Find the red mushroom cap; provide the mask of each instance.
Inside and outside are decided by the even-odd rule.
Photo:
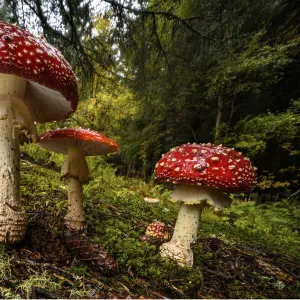
[[[160,240],[168,240],[170,235],[168,226],[164,224],[165,223],[159,221],[155,221],[148,225],[147,229],[146,230],[146,236],[153,237],[154,237]]]
[[[58,129],[47,132],[39,136],[37,143],[44,148],[54,152],[60,153],[67,154],[67,149],[74,147],[78,148],[85,152],[86,156],[91,156],[104,155],[109,153],[114,152],[119,150],[118,144],[104,135],[98,132],[87,129],[80,129],[64,128],[62,129]]]
[[[221,145],[217,146],[210,144],[183,144],[172,149],[161,158],[156,165],[155,170],[156,179],[163,182],[184,183],[202,185],[221,189],[225,191],[232,192],[250,191],[256,186],[256,176],[255,169],[247,158],[233,149],[227,148]]]
[[[72,112],[76,110],[78,99],[78,90],[77,81],[71,67],[58,50],[41,38],[37,37],[15,25],[0,22],[0,73],[4,73],[18,76],[28,80],[30,84],[25,94],[25,101],[32,111],[35,121],[40,122],[53,121],[61,119],[68,116]],[[59,92],[50,98],[49,89]],[[34,103],[36,96],[38,99]],[[52,114],[52,110],[57,112]],[[67,102],[62,105],[61,102]],[[39,102],[43,102],[41,106]]]

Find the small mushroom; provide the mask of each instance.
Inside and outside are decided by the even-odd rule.
[[[170,231],[168,226],[164,223],[160,221],[155,221],[151,223],[147,226],[147,228],[145,234],[142,238],[142,240],[157,244],[160,244],[170,239]]]
[[[38,145],[48,150],[59,153],[67,154],[67,157],[61,169],[61,179],[65,179],[68,180],[68,211],[65,217],[65,224],[68,230],[72,230],[79,231],[84,229],[84,217],[82,197],[82,184],[88,182],[88,166],[85,157],[88,156],[92,156],[105,155],[119,150],[118,145],[112,140],[100,133],[95,131],[84,129],[80,129],[65,128],[63,129],[58,129],[44,133],[38,139]]]
[[[171,196],[173,200],[182,201],[171,241],[162,245],[160,249],[160,253],[162,257],[168,257],[173,259],[180,265],[186,267],[192,267],[193,263],[193,255],[190,245],[196,241],[201,212],[206,201],[217,208],[228,207],[231,203],[231,199],[223,192],[248,192],[252,190],[256,183],[256,178],[255,169],[247,158],[233,149],[227,148],[221,145],[217,146],[210,144],[184,144],[172,149],[161,158],[156,165],[155,170],[155,176],[157,181],[164,182],[171,182],[175,184],[175,188]]]
[[[0,190],[0,243],[7,244],[15,243],[21,240],[25,233],[25,213],[20,198],[20,143],[28,139],[36,139],[36,123],[61,120],[77,109],[78,91],[76,78],[70,66],[59,51],[45,41],[14,25],[0,22],[0,175],[1,179]]]
[[[159,199],[158,198],[154,198],[146,197],[145,196],[144,201],[150,204],[154,204],[159,202]]]

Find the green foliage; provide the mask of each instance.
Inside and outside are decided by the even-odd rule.
[[[136,179],[126,179],[123,177],[119,177],[115,176],[114,171],[110,166],[100,168],[94,180],[84,187],[84,196],[87,200],[87,205],[100,206],[102,205],[107,206],[105,210],[107,211],[116,209],[116,212],[120,211],[122,214],[131,216],[135,219],[149,218],[151,214],[152,218],[165,218],[169,221],[171,216],[176,208],[168,201],[170,192],[162,188],[161,186],[148,184]],[[152,206],[144,201],[144,197],[158,197],[161,201],[157,204]],[[94,214],[92,206],[91,209],[91,214]]]
[[[300,101],[296,100],[291,102],[291,106],[287,111],[280,113],[273,113],[269,112],[265,114],[254,117],[248,117],[238,122],[230,134],[228,134],[224,142],[231,144],[236,140],[235,147],[242,149],[251,157],[254,157],[265,152],[269,141],[275,139],[281,147],[289,151],[289,155],[299,155],[300,153],[295,144],[291,144],[298,139],[300,132]]]
[[[203,215],[203,226],[200,230],[200,234],[215,234],[231,241],[239,242],[251,246],[255,246],[271,252],[281,252],[282,254],[289,255],[300,261],[300,258],[298,249],[300,244],[299,232],[300,230],[300,207],[298,201],[290,199],[278,202],[259,205],[252,201],[234,204],[229,208],[222,211],[221,217],[214,216],[210,210],[206,210]]]
[[[2,2],[1,4],[0,2],[0,21],[2,21],[6,22],[8,18],[8,16],[10,12],[10,10],[7,4],[7,3]]]
[[[288,244],[293,241],[298,241],[300,244],[299,235],[300,208],[296,206],[296,203],[292,201],[282,200],[282,201],[258,206],[255,202],[250,202],[240,203],[237,205],[232,205],[231,208],[226,211],[226,217],[221,218],[223,221],[233,223],[237,228],[246,229],[251,232],[262,234],[269,234],[277,237],[279,245],[283,241]]]
[[[122,127],[127,125],[126,124],[134,118],[135,108],[135,104],[133,100],[134,96],[129,89],[122,85],[112,84],[107,84],[105,88],[103,88],[93,97],[80,102],[76,112],[71,117],[65,125],[69,127],[76,127],[89,128],[101,132],[107,136],[118,141]]]
[[[60,175],[59,173],[47,168],[42,168],[37,165],[28,162],[22,159],[21,164],[22,169],[20,189],[21,196],[25,203],[26,203],[26,207],[33,209],[40,209],[44,210],[47,208],[53,212],[57,212],[56,203],[59,203],[65,199],[67,199],[67,189],[66,185],[60,181]]]
[[[83,299],[90,298],[88,297],[92,294],[93,290],[92,288],[87,289],[89,288],[82,289],[74,288],[69,291],[69,298],[72,299]]]
[[[33,287],[37,287],[44,288],[51,292],[54,292],[61,288],[61,284],[58,283],[54,281],[53,280],[52,276],[50,276],[46,271],[41,274],[34,275],[30,276],[30,277],[22,282],[18,288],[19,291],[24,295],[25,295],[25,298],[29,299],[31,295]]]
[[[6,252],[4,246],[0,245],[0,280],[5,278],[9,279],[11,275],[10,257],[9,256]]]
[[[7,250],[3,247],[5,246],[0,245],[0,292],[1,298],[8,299],[22,299],[21,295],[11,288],[5,287],[7,286],[2,286],[1,284],[4,280],[8,281],[11,280],[12,272],[11,258],[6,251]]]
[[[56,168],[60,168],[62,164],[66,157],[65,155],[57,153],[51,152],[41,147],[34,143],[28,143],[30,144],[25,144],[21,146],[21,151],[26,153],[36,161],[40,161],[48,165],[53,167],[53,164]],[[54,129],[53,127],[48,128],[43,126],[43,130],[40,129],[41,133]]]
[[[223,144],[231,145],[241,150],[246,155],[251,158],[254,163],[258,168],[259,176],[258,187],[263,190],[272,188],[277,190],[292,191],[299,189],[300,185],[300,179],[299,175],[300,165],[300,145],[299,141],[300,129],[300,100],[293,100],[286,111],[279,113],[272,113],[270,112],[256,116],[249,116],[237,123],[232,130],[228,131],[227,135],[223,140]]]
[[[80,266],[75,265],[77,266],[72,266],[71,269],[72,273],[73,273],[79,276],[82,276],[87,273],[87,266],[85,265],[78,265]]]
[[[270,45],[261,42],[264,32],[260,32],[254,35],[247,44],[247,48],[243,51],[235,54],[232,58],[227,60],[215,69],[211,70],[212,75],[212,79],[209,83],[208,96],[214,98],[220,95],[224,98],[241,96],[246,93],[259,94],[270,85],[274,84],[280,80],[284,74],[283,71],[293,60],[291,56],[293,49],[299,46],[299,39],[290,40],[288,44],[280,44]]]
[[[0,286],[0,293],[4,300],[5,299],[22,299],[21,295],[18,294],[12,291],[12,289],[3,287]]]

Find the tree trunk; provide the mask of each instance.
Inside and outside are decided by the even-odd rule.
[[[233,117],[235,110],[235,99],[233,98],[232,97],[231,104],[229,119],[228,123],[229,127],[232,122]]]
[[[216,123],[215,128],[215,132],[214,143],[218,144],[220,140],[221,136],[221,129],[222,119],[223,103],[223,99],[220,95],[218,98],[217,109]]]

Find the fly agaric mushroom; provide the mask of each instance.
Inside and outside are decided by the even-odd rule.
[[[38,145],[48,150],[59,153],[67,154],[67,157],[61,169],[61,179],[68,179],[68,211],[65,217],[65,224],[67,229],[79,231],[84,229],[84,218],[82,196],[82,184],[88,182],[88,166],[85,157],[88,156],[92,156],[105,155],[119,150],[118,145],[112,140],[100,133],[95,131],[84,129],[80,129],[65,128],[63,129],[58,129],[44,133],[38,139]]]
[[[170,235],[169,231],[169,227],[164,223],[160,221],[155,221],[151,223],[150,223],[147,227],[145,234],[142,238],[142,240],[151,242],[156,243],[161,243],[166,241],[169,240]]]
[[[76,110],[78,99],[78,91],[76,78],[71,68],[59,51],[42,39],[38,38],[14,25],[0,22],[0,150],[0,172],[1,176],[0,193],[0,243],[8,244],[17,242],[22,239],[25,233],[25,214],[21,204],[19,192],[20,164],[20,152],[19,148],[20,138],[26,136],[32,139],[36,138],[36,131],[35,122],[57,121],[66,117],[72,112]]]
[[[223,192],[247,192],[252,190],[256,183],[256,178],[255,169],[247,158],[233,149],[224,147],[221,145],[217,146],[210,144],[183,144],[172,149],[161,158],[156,165],[155,170],[155,176],[158,181],[163,182],[170,182],[176,185],[176,186],[171,196],[173,200],[182,201],[174,230],[174,234],[169,242],[162,245],[160,249],[160,253],[162,257],[169,257],[177,261],[179,265],[186,267],[192,267],[193,263],[193,254],[189,244],[195,242],[202,209],[206,200],[217,208],[228,207],[232,200]]]

